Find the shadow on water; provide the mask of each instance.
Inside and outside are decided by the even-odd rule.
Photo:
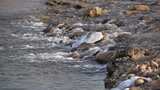
[[[1,0],[0,3],[0,90],[104,90],[103,81],[104,77],[104,73],[100,71],[104,66],[97,65],[96,63],[84,62],[76,62],[73,60],[66,59],[62,59],[61,56],[56,56],[58,52],[62,52],[62,50],[55,48],[51,39],[43,36],[40,32],[44,27],[44,24],[39,21],[34,15],[39,10],[46,9],[43,6],[45,0]]]

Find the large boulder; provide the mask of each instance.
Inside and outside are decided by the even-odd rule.
[[[114,62],[115,59],[120,58],[128,56],[127,55],[126,51],[122,50],[108,50],[110,51],[105,51],[99,52],[96,56],[96,61],[100,63],[103,63]]]
[[[114,51],[109,51],[105,52],[99,52],[96,56],[96,61],[100,63],[106,63],[112,60],[116,59],[116,52]]]

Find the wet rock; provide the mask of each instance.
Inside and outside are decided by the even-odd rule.
[[[53,32],[54,25],[55,24],[52,23],[48,24],[47,28],[42,31],[42,32],[46,33],[50,33]]]
[[[72,39],[68,38],[70,37],[65,36],[63,37],[62,38],[61,43],[66,44],[70,44],[72,41]]]
[[[101,32],[94,32],[90,34],[87,36],[87,38],[85,42],[88,43],[95,43],[102,40],[104,37],[103,33]]]
[[[48,36],[62,36],[62,35],[64,31],[64,30],[60,28],[57,26],[56,26],[52,23],[50,23],[47,27],[47,28],[43,30],[44,34]]]
[[[73,39],[72,48],[75,48],[76,51],[71,53],[71,57],[75,58],[79,58],[89,56],[96,56],[96,60],[101,63],[107,63],[107,77],[105,80],[105,84],[106,88],[111,88],[119,86],[121,89],[117,88],[117,90],[122,90],[126,89],[133,90],[139,90],[143,89],[143,84],[147,81],[139,79],[135,80],[134,84],[130,84],[129,87],[124,85],[122,85],[123,89],[118,85],[125,80],[128,80],[129,74],[134,74],[139,76],[143,76],[150,77],[156,79],[159,77],[160,71],[160,59],[156,57],[159,53],[157,53],[160,49],[159,45],[160,45],[159,40],[160,33],[155,33],[149,34],[152,30],[159,31],[159,19],[153,19],[159,16],[159,13],[157,1],[138,0],[134,0],[126,1],[121,0],[115,1],[118,3],[108,3],[106,0],[105,3],[101,3],[101,1],[97,0],[91,1],[93,0],[68,0],[70,1],[64,0],[52,0],[55,2],[51,6],[55,6],[53,12],[55,11],[57,13],[52,17],[58,17],[58,21],[63,21],[64,18],[67,23],[72,22],[76,24],[69,25],[69,29],[56,27],[62,29],[63,33],[58,34],[60,36],[67,36]],[[92,8],[86,14],[91,17],[97,17],[93,18],[84,17],[85,11],[89,9],[84,6],[89,3],[93,4]],[[112,48],[107,44],[111,43],[107,40],[106,41],[104,33],[107,33],[107,39],[112,39],[115,41],[114,46],[112,43]],[[109,12],[107,16],[102,16],[108,13],[103,9],[109,6],[112,11],[110,14]],[[127,17],[123,15],[123,11],[127,9],[126,14],[130,16],[136,15],[132,17]],[[55,27],[54,30],[52,28],[51,32],[55,32],[57,34],[61,30],[55,30]],[[129,34],[118,34],[122,32],[132,32]],[[118,52],[119,48],[124,50],[124,52]],[[150,49],[154,49],[156,51],[155,55]],[[134,5],[128,10],[127,10],[129,5]],[[111,21],[116,17],[120,22],[116,20]],[[152,5],[149,2],[157,2]],[[148,17],[144,17],[140,19],[140,17],[145,16],[144,13]],[[104,51],[98,49],[97,47],[104,49]],[[70,30],[69,32],[63,31],[64,30]],[[80,23],[76,23],[78,19]],[[144,3],[142,4],[136,4],[138,3]],[[153,87],[157,87],[154,84]],[[151,90],[149,89],[144,89],[145,90]],[[99,7],[94,7],[98,5]],[[150,10],[152,6],[152,11]],[[97,33],[99,34],[92,34]],[[128,84],[130,83],[125,83]]]
[[[73,49],[77,48],[81,45],[85,43],[86,44],[85,42],[87,37],[87,35],[84,35],[79,38],[74,42],[73,41],[72,47]]]
[[[106,50],[108,51],[103,51],[98,53],[96,56],[96,61],[100,63],[107,63],[111,61],[111,62],[115,62],[113,61],[116,60],[118,58],[122,58],[127,56],[126,51],[122,50],[108,50],[110,51]]]
[[[71,37],[75,37],[78,36],[76,37],[83,35],[84,34],[84,30],[81,28],[76,28],[72,30],[70,36]]]
[[[79,54],[80,53],[76,51],[71,53],[67,56],[70,57],[71,57],[75,59],[78,59],[82,56]]]
[[[106,52],[99,52],[96,56],[96,61],[100,63],[106,63],[112,60],[116,59],[116,53],[118,52],[114,51],[108,51]]]
[[[90,57],[94,56],[99,52],[103,50],[99,47],[93,47],[91,48],[90,48],[86,51],[82,52],[81,56],[82,55],[84,57]]]
[[[129,40],[131,36],[131,33],[129,32],[117,32],[113,33],[113,34],[115,38],[114,40],[117,42],[121,42]]]
[[[93,44],[83,43],[80,45],[79,46],[77,49],[81,51],[84,51],[89,49],[93,47],[94,45]]]
[[[102,32],[92,32],[92,33],[81,36],[78,40],[75,41],[75,42],[72,44],[72,48],[77,48],[81,46],[83,47],[87,45],[95,44],[97,42],[101,41],[104,38],[104,36]],[[82,45],[82,44],[84,44]],[[83,45],[85,45],[83,46]]]
[[[56,4],[52,1],[54,0],[48,0],[46,3],[46,5],[52,6]]]
[[[41,17],[40,15],[40,20],[45,23],[48,23],[50,19],[50,17],[46,15],[47,16],[43,15]]]

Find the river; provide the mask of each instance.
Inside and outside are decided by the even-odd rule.
[[[44,4],[45,0],[0,0],[0,90],[104,90],[104,83],[103,81],[105,77],[105,70],[101,69],[105,67],[94,62],[88,61],[79,61],[73,60],[69,58],[64,58],[63,55],[65,53],[63,48],[57,48],[53,42],[52,38],[50,38],[45,36],[40,32],[47,26],[34,16],[45,12],[45,8],[46,8]]]

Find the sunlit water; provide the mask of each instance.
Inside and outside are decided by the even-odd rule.
[[[99,65],[95,62],[86,60],[82,61],[78,61],[64,56],[69,53],[64,52],[64,48],[59,48],[59,45],[55,44],[54,38],[45,36],[40,33],[46,25],[41,22],[33,15],[34,11],[38,8],[45,9],[42,4],[45,0],[1,0],[0,3],[0,90],[104,90],[104,86],[103,81],[105,77],[105,65]]]

